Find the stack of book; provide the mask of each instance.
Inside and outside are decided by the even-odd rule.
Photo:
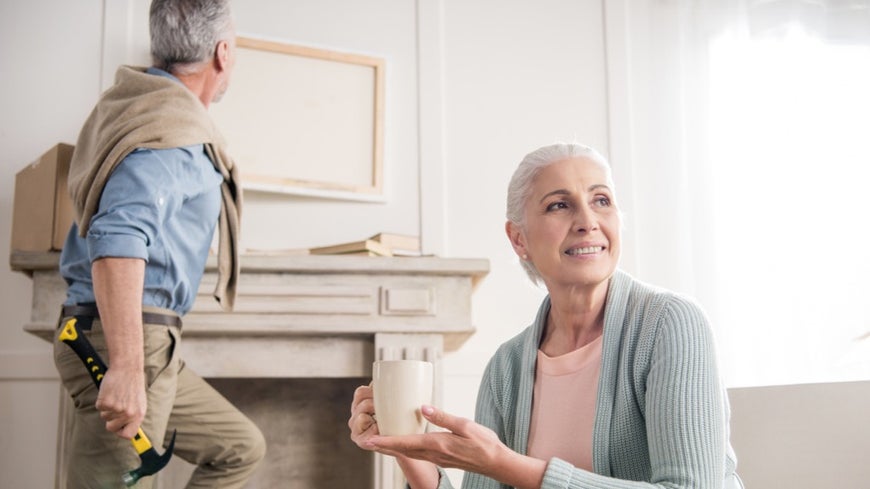
[[[332,255],[336,254],[347,255],[376,256],[421,256],[419,236],[414,236],[389,233],[379,233],[362,240],[312,248],[308,250],[310,254],[319,255]]]

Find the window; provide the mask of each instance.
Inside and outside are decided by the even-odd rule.
[[[728,371],[731,386],[870,379],[870,198],[870,47],[826,42],[795,25],[776,39],[746,39],[723,35],[712,44],[709,59],[708,157],[713,171],[713,213],[710,232],[715,236],[715,285],[717,292],[721,350],[729,360]]]

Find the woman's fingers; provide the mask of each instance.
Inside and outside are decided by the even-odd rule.
[[[458,435],[465,435],[470,424],[473,424],[468,419],[453,415],[429,405],[424,405],[421,409],[422,414],[433,424],[440,427],[448,430]]]
[[[373,399],[373,393],[372,389],[370,385],[365,386],[360,386],[355,390],[352,402],[351,409],[354,410],[359,403],[367,399]]]
[[[359,412],[357,415],[351,418],[351,429],[353,434],[360,435],[364,434],[368,431],[376,427],[376,422],[372,414],[364,412]]]
[[[359,434],[371,428],[376,422],[374,418],[374,414],[371,410],[361,409],[356,409],[351,412],[351,415],[348,421],[348,425],[352,432],[352,434]]]
[[[373,449],[366,445],[366,441],[379,433],[374,415],[374,405],[372,397],[372,391],[370,386],[360,386],[355,390],[351,408],[351,412],[348,422],[348,426],[351,432],[351,440],[362,448],[370,450]]]

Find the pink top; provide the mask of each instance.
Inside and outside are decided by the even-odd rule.
[[[538,350],[528,447],[528,456],[545,460],[557,457],[583,469],[592,471],[592,438],[602,346],[602,335],[595,340],[571,353],[551,358]]]

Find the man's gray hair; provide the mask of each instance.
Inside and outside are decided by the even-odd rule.
[[[600,153],[591,147],[576,143],[556,143],[538,148],[525,156],[516,169],[509,183],[507,194],[506,216],[508,220],[525,230],[525,208],[531,192],[533,182],[542,169],[553,163],[579,157],[587,158],[599,164],[607,173],[608,183],[613,186],[609,163]],[[530,260],[521,259],[520,262],[530,279],[536,284],[540,284],[541,276]]]
[[[152,61],[154,66],[171,73],[189,74],[198,70],[199,64],[212,58],[217,43],[222,40],[230,40],[232,22],[229,0],[153,0],[150,7],[150,28]]]

